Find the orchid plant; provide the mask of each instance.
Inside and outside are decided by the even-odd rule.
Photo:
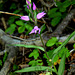
[[[27,0],[26,0],[27,6],[27,7],[31,13],[33,18],[29,17],[31,16],[24,15],[26,16],[21,16],[20,20],[21,19],[27,21],[32,20],[30,21],[34,22],[35,26],[33,30],[32,28],[32,31],[28,34],[36,33],[34,34],[38,33],[40,37],[42,43],[45,50],[45,52],[48,58],[49,58],[47,54],[45,46],[43,42],[43,40],[40,34],[40,30],[41,31],[39,27],[38,29],[37,23],[37,19],[40,19],[45,16],[43,15],[46,15],[46,13],[44,13],[44,11],[40,13],[39,12],[36,16],[36,12],[32,12],[31,5],[31,3]],[[36,6],[34,2],[33,3],[33,10],[35,11],[36,10]]]
[[[40,37],[42,43],[44,47],[45,51],[46,52],[46,50],[45,46],[43,42],[43,40],[40,34],[40,30],[41,31],[39,27],[38,29],[37,23],[37,19],[42,19],[40,18],[45,17],[43,16],[47,14],[45,13],[44,12],[44,11],[40,13],[39,12],[36,16],[36,11],[34,10],[36,10],[36,6],[34,2],[33,3],[33,9],[31,9],[31,3],[27,0],[26,0],[27,6],[27,7],[31,13],[32,15],[32,19],[30,16],[24,15],[26,16],[21,16],[20,20],[21,19],[27,21],[32,20],[30,21],[34,22],[35,26],[33,30],[32,28],[32,31],[28,34],[36,33],[34,34],[38,33]],[[35,11],[35,12],[32,12],[32,10]],[[48,58],[47,52],[46,54]]]
[[[35,34],[39,34],[43,47],[43,48],[39,46],[31,45],[30,46],[28,45],[17,44],[14,46],[17,46],[29,48],[37,48],[45,52],[45,56],[44,54],[45,58],[49,61],[46,62],[51,63],[47,65],[49,65],[49,67],[41,66],[36,66],[29,68],[25,68],[21,70],[15,71],[18,72],[30,72],[34,70],[34,72],[36,68],[36,71],[43,70],[48,70],[47,74],[48,73],[50,73],[45,75],[52,75],[52,72],[54,72],[58,75],[63,75],[65,66],[65,61],[66,57],[67,53],[66,55],[67,51],[66,53],[66,48],[64,48],[67,43],[71,38],[71,37],[75,35],[75,31],[65,40],[63,44],[60,45],[60,46],[53,50],[49,52],[46,51],[46,48],[40,33],[41,29],[39,28],[37,23],[37,19],[40,19],[46,15],[46,13],[44,11],[37,14],[36,13],[36,6],[34,2],[32,3],[34,4],[31,4],[31,0],[26,0],[28,10],[30,11],[28,12],[32,14],[21,16],[20,15],[21,18],[19,19],[27,21],[32,21],[33,22],[35,26],[34,27],[31,31],[31,32],[28,33],[30,34],[34,33]],[[62,59],[61,57],[61,61],[59,65],[58,71],[58,73],[53,61],[56,60],[58,60],[58,54],[60,51],[61,56],[62,54],[61,53],[63,53]],[[46,44],[47,47],[51,46],[50,47],[54,45],[56,43],[57,39],[55,38],[51,38],[53,39],[48,40]],[[35,59],[36,58],[36,60],[38,56],[39,56],[36,52],[38,51],[34,50],[30,57],[33,55]],[[35,52],[37,54],[35,58],[34,54]],[[64,51],[65,49],[65,52],[61,52],[63,50]],[[37,60],[33,61],[35,62]],[[38,61],[37,62],[38,64]]]
[[[37,19],[42,19],[40,18],[45,17],[43,16],[47,14],[44,12],[45,11],[38,13],[36,16],[36,6],[34,2],[33,3],[33,9],[31,7],[31,3],[27,0],[26,0],[27,6],[27,7],[32,15],[32,19],[30,16],[24,15],[26,16],[21,16],[20,20],[21,19],[27,21],[32,20],[30,21],[34,22],[35,26],[33,30],[32,28],[32,31],[28,34],[36,33],[34,34],[38,33],[40,37],[42,43],[45,49],[45,53],[46,51],[46,50],[45,46],[43,42],[43,40],[40,34],[40,30],[41,31],[39,27],[38,29],[37,23]],[[34,12],[31,11],[33,10]],[[46,54],[48,57],[47,53]]]
[[[28,67],[14,72],[26,72],[37,71],[46,70],[46,75],[53,75],[52,72],[54,72],[58,75],[63,75],[65,67],[65,60],[67,56],[68,58],[68,54],[70,53],[68,53],[66,48],[64,48],[67,43],[72,37],[73,36],[75,35],[75,31],[63,42],[65,43],[63,43],[58,47],[55,49],[55,48],[52,50],[46,51],[46,47],[47,46],[48,47],[50,47],[54,45],[57,41],[57,39],[55,38],[49,39],[46,44],[46,45],[45,47],[45,45],[42,38],[40,31],[43,31],[38,27],[37,20],[38,19],[40,19],[46,15],[47,14],[43,11],[39,13],[36,13],[36,8],[37,8],[34,2],[31,4],[31,0],[26,0],[27,7],[29,11],[29,15],[20,16],[20,19],[26,21],[30,21],[34,23],[34,28],[27,33],[31,34],[35,33],[33,34],[38,34],[41,40],[43,47],[32,45],[18,44],[13,45],[16,46],[28,48],[33,48],[42,50],[44,53],[44,57],[42,57],[47,59],[48,66],[50,67],[45,66],[37,66],[37,62],[38,64],[38,65],[41,63],[38,63],[43,61],[37,59],[39,56],[38,50],[36,51],[37,50],[33,50],[33,54],[32,52],[31,55],[29,57],[35,56],[34,57],[34,61],[31,61],[33,62],[28,65],[30,65],[34,63],[35,63],[36,66],[32,67],[34,66]],[[54,64],[54,62],[56,62],[60,56],[61,60],[59,65],[58,72]],[[25,23],[22,27],[22,28],[19,29],[22,29],[24,27]],[[22,23],[21,21],[19,25]],[[43,65],[43,63],[40,64]],[[58,55],[59,52],[59,57]],[[57,44],[58,46],[58,43]]]
[[[36,6],[34,2],[33,3],[33,8],[31,5],[30,1],[26,0],[27,5],[27,9],[28,8],[30,13],[32,14],[28,16],[27,15],[23,16],[22,15],[20,19],[27,21],[29,21],[29,20],[33,22],[35,26],[34,27],[30,33],[28,34],[36,33],[34,34],[38,33],[40,37],[42,44],[44,48],[44,51],[47,57],[49,62],[50,62],[49,56],[48,56],[45,45],[42,38],[40,33],[41,29],[39,27],[38,29],[37,19],[42,19],[40,18],[45,17],[43,16],[47,14],[44,12],[44,11],[37,14],[36,13]],[[52,71],[50,71],[50,74],[52,74]],[[50,68],[52,68],[51,66]],[[33,11],[33,12],[32,13],[32,11]],[[32,16],[32,17],[31,18],[31,16]]]
[[[21,16],[20,20],[21,19],[26,21],[30,21],[29,20],[33,22],[35,25],[31,32],[28,34],[36,33],[34,34],[38,33],[40,37],[42,43],[45,51],[45,53],[49,60],[49,56],[47,55],[46,48],[44,44],[43,40],[40,33],[41,29],[39,27],[38,29],[37,19],[42,19],[40,18],[45,17],[43,16],[47,14],[44,12],[44,11],[37,14],[36,13],[36,6],[34,2],[33,3],[33,7],[32,9],[31,3],[27,0],[26,1],[27,5],[27,9],[28,7],[30,14],[31,12],[32,18],[29,14],[29,16],[25,15],[26,16]],[[33,9],[33,13],[32,11]]]

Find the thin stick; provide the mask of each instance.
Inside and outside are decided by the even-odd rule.
[[[1,20],[3,24],[5,31],[7,29],[7,25],[6,25],[4,17],[2,17]]]
[[[23,16],[21,15],[12,13],[1,11],[0,12],[0,13],[12,15],[19,16]]]

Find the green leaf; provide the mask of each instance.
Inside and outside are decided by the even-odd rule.
[[[58,8],[61,8],[62,7],[62,3],[60,1],[56,1],[56,4]]]
[[[46,25],[44,23],[41,27],[41,29],[40,33],[41,33],[46,29]]]
[[[53,63],[56,62],[57,62],[58,58],[59,60],[58,53],[52,61]]]
[[[30,34],[28,33],[32,31],[33,27],[30,25],[26,23],[25,24],[25,28],[28,30],[25,35],[26,35]]]
[[[75,38],[74,36],[74,40],[75,42]]]
[[[50,18],[61,17],[63,15],[59,12],[57,12],[53,13],[53,14],[49,16]]]
[[[72,0],[71,3],[71,4],[75,4],[75,0]]]
[[[65,67],[65,62],[66,54],[64,53],[59,65],[58,71],[58,75],[63,75]]]
[[[9,28],[5,30],[7,31],[4,31],[10,33],[8,34],[13,34],[15,30],[16,26],[15,24],[11,24]]]
[[[25,28],[29,31],[31,31],[33,28],[31,25],[27,24],[25,24]]]
[[[17,21],[15,23],[20,26],[24,26],[24,22],[21,20]]]
[[[38,63],[37,64],[38,66],[42,66],[43,64],[42,60],[37,60]]]
[[[75,46],[75,42],[73,46],[74,48]]]
[[[37,66],[37,61],[35,60],[33,60],[29,62],[28,65]]]
[[[18,65],[14,64],[13,66],[13,70],[17,70],[18,69]]]
[[[67,8],[63,7],[58,10],[61,12],[65,12],[67,10],[65,9]]]
[[[63,47],[59,53],[59,55],[58,53],[59,57],[63,57],[63,54],[66,53],[66,57],[68,57],[70,54],[69,50],[67,48]]]
[[[34,59],[37,59],[39,56],[38,50],[36,49],[34,49],[33,52],[32,51],[29,55],[29,57],[32,57],[33,55]]]
[[[20,44],[12,44],[15,46],[24,47],[29,48],[33,48],[40,49],[40,50],[44,51],[44,48],[39,46],[32,45],[28,45]]]
[[[63,5],[64,7],[63,3],[59,2],[56,2],[56,4],[58,7],[60,12],[65,12],[66,10],[65,6],[64,8]]]
[[[2,66],[2,60],[0,60],[0,66]]]
[[[37,21],[36,14],[37,16],[36,11],[35,9],[34,13],[34,17],[35,21]]]
[[[56,2],[56,4],[58,7],[60,12],[65,12],[67,7],[69,7],[71,5],[71,1],[67,0],[65,0],[65,1],[61,3],[62,2]]]
[[[55,72],[55,70],[49,67],[43,66],[31,66],[33,67],[28,67],[14,72],[28,72],[39,71],[43,71],[48,69],[49,70],[53,70],[51,71]]]
[[[66,8],[70,6],[71,5],[71,1],[67,0],[66,0],[62,3],[64,8]]]
[[[60,12],[65,12],[68,6],[69,7],[71,5],[71,1],[67,0],[66,0],[62,3],[61,7],[59,7]]]
[[[54,13],[57,13],[55,12],[59,9],[58,8],[54,8],[48,11],[48,14],[49,18],[52,14],[53,17]]]
[[[33,60],[31,61],[27,64],[34,66],[39,66],[43,65],[43,64],[42,60]]]
[[[46,74],[44,75],[50,75],[51,73],[50,72],[46,72]]]
[[[53,37],[47,41],[46,45],[47,47],[51,47],[52,46],[56,43],[57,39],[56,37]]]
[[[52,19],[51,24],[54,28],[59,22],[60,22],[61,18],[62,17],[56,17]]]
[[[23,33],[25,30],[25,25],[22,25],[22,26],[18,28],[18,31],[19,33]]]
[[[4,54],[3,61],[4,63],[8,55],[7,52]]]

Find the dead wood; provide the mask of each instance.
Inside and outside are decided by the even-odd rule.
[[[4,64],[3,67],[0,72],[0,75],[7,75],[7,74],[10,69],[12,63],[13,65],[13,62],[16,56],[18,48],[17,50],[17,47],[15,47],[11,46],[10,49],[7,59]]]
[[[0,75],[6,75],[10,69],[11,65],[12,64],[15,57],[18,49],[16,48],[18,47],[10,46],[9,46],[8,45],[12,44],[14,41],[13,39],[9,37],[0,29],[0,43],[3,43],[3,46],[5,44],[6,45],[8,46],[7,48],[5,48],[10,50],[8,50],[9,52],[7,59],[4,64],[3,67],[0,72]]]

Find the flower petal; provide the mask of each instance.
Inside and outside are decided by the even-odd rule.
[[[35,26],[34,28],[29,34],[35,33],[36,35],[36,33],[40,34],[40,28],[37,27],[39,26]]]
[[[35,30],[33,28],[32,30],[29,34],[35,33]]]
[[[41,31],[39,27],[38,32],[38,34],[40,34],[40,30]]]
[[[37,30],[38,30],[38,26],[35,26],[34,29]]]
[[[27,5],[28,10],[29,8],[29,6]]]
[[[36,10],[36,6],[34,2],[33,3],[33,10]]]
[[[43,17],[45,17],[43,16],[47,13],[42,12],[37,14],[37,19],[39,19]]]
[[[27,21],[29,21],[29,16],[21,16],[20,20],[21,19]]]

